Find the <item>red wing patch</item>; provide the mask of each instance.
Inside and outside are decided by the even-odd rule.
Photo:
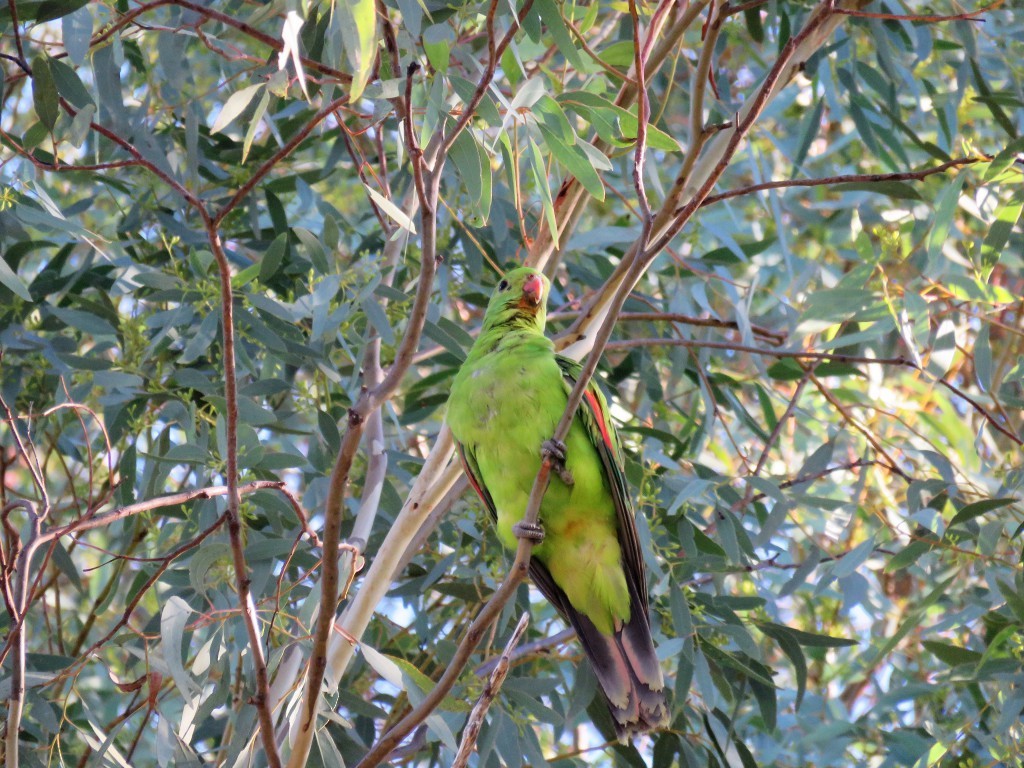
[[[584,396],[594,415],[601,433],[603,441],[608,448],[614,452],[614,443],[609,433],[607,423],[606,415],[601,407],[600,402],[595,392],[588,388]]]
[[[457,444],[459,458],[465,473],[471,485],[482,501],[487,505],[489,501],[470,468],[465,458],[464,450],[461,444]]]

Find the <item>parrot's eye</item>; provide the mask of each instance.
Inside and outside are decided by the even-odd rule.
[[[510,286],[507,280],[502,279],[497,286],[498,290],[503,292],[508,290]]]

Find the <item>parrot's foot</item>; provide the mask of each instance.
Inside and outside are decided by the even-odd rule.
[[[523,521],[519,521],[513,525],[512,529],[517,538],[526,539],[530,541],[534,544],[539,544],[545,539],[545,533],[543,527],[538,523],[527,523]]]
[[[550,461],[551,467],[565,485],[570,486],[574,485],[574,478],[572,472],[565,466],[566,456],[566,447],[564,443],[552,439],[546,441],[542,444],[541,453],[541,458]]]

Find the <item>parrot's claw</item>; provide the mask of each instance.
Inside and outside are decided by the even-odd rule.
[[[551,467],[565,485],[570,486],[574,485],[574,478],[572,472],[565,466],[566,456],[566,448],[564,443],[552,439],[546,441],[542,444],[541,453],[542,458],[550,461]]]
[[[543,527],[538,523],[527,523],[523,521],[519,521],[513,525],[513,533],[519,538],[528,540],[534,544],[539,544],[544,540],[545,536]]]

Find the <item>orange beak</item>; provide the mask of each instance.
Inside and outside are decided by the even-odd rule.
[[[543,281],[539,275],[531,275],[524,281],[522,289],[523,301],[529,305],[534,307],[539,306],[543,298],[543,292],[544,288]]]

